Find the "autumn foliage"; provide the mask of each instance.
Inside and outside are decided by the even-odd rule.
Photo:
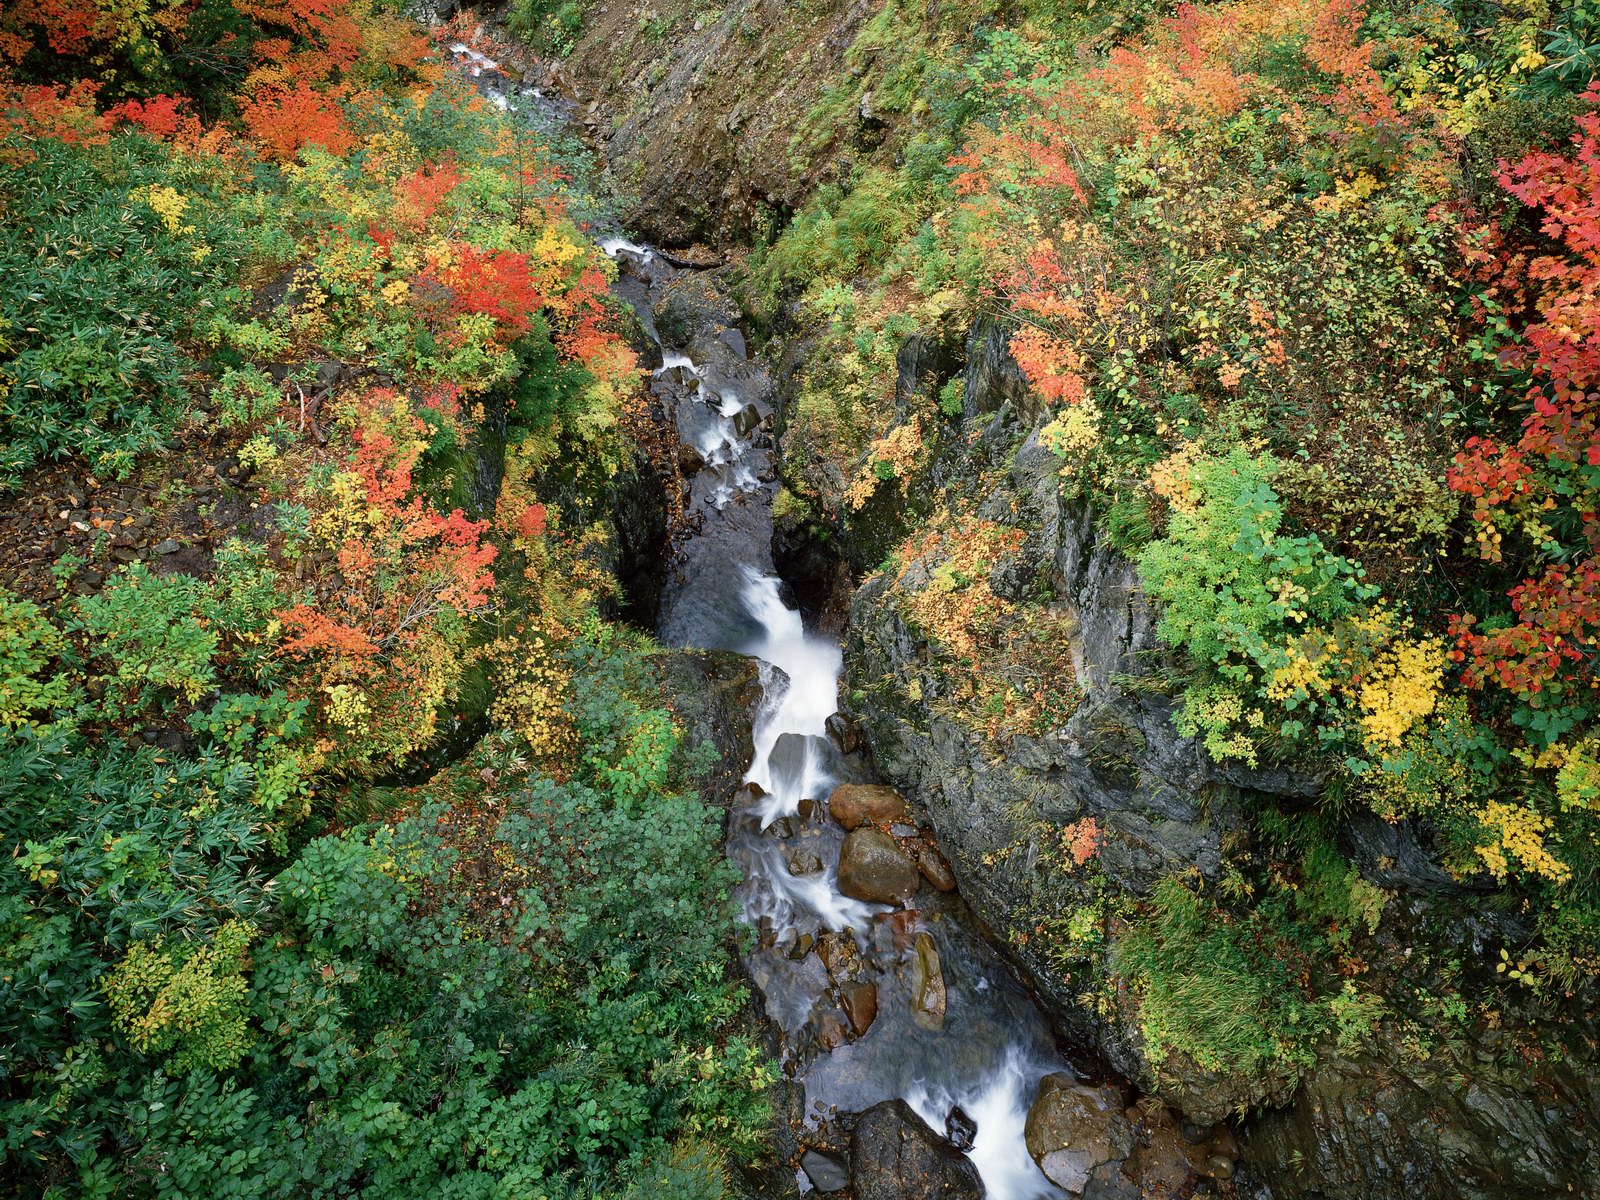
[[[1520,543],[1518,558],[1536,564],[1532,573],[1509,592],[1512,621],[1486,630],[1470,615],[1458,619],[1456,656],[1472,686],[1496,685],[1533,704],[1585,703],[1598,684],[1593,662],[1600,642],[1600,382],[1600,114],[1600,87],[1588,94],[1591,110],[1579,115],[1570,153],[1536,152],[1502,166],[1499,179],[1508,192],[1538,213],[1549,248],[1541,252],[1502,253],[1491,264],[1497,288],[1525,305],[1532,317],[1519,339],[1502,350],[1502,365],[1528,377],[1523,400],[1530,409],[1514,442],[1484,435],[1469,440],[1449,473],[1450,487],[1470,498],[1481,556],[1500,562],[1511,549],[1508,538]]]

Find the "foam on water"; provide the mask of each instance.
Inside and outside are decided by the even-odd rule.
[[[655,256],[654,251],[621,236],[614,236],[604,239],[599,243],[600,249],[610,257],[615,258],[619,252],[625,251],[637,256],[647,263],[652,262]]]
[[[947,1113],[958,1104],[974,1122],[977,1130],[969,1156],[983,1178],[987,1195],[998,1200],[1052,1200],[1062,1193],[1042,1174],[1026,1150],[1024,1135],[1025,1123],[1039,1079],[1056,1067],[1029,1061],[1016,1046],[1010,1046],[997,1069],[970,1085],[952,1090],[935,1082],[924,1081],[907,1090],[906,1101],[934,1130],[943,1130]]]

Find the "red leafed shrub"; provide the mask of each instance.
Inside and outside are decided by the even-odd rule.
[[[1593,660],[1600,647],[1600,559],[1600,349],[1600,113],[1592,109],[1578,118],[1571,155],[1535,151],[1514,164],[1501,163],[1500,182],[1514,197],[1540,211],[1542,232],[1554,243],[1545,253],[1506,255],[1495,264],[1502,292],[1526,299],[1532,318],[1520,341],[1505,348],[1500,358],[1507,367],[1525,371],[1531,380],[1525,398],[1531,409],[1515,445],[1487,437],[1468,440],[1448,476],[1451,488],[1473,498],[1481,555],[1497,562],[1504,556],[1504,534],[1517,529],[1533,543],[1534,562],[1545,564],[1508,593],[1514,619],[1507,627],[1479,632],[1471,615],[1456,620],[1456,660],[1464,663],[1467,682],[1480,688],[1492,682],[1528,700],[1555,684],[1594,688]],[[1586,98],[1600,105],[1599,85]]]
[[[448,259],[431,261],[423,276],[424,282],[443,290],[445,310],[451,315],[482,314],[492,317],[499,326],[500,339],[508,343],[529,330],[531,319],[545,304],[547,299],[532,277],[528,256],[510,251],[481,251],[467,244],[457,243],[451,247]]]
[[[516,531],[519,536],[530,540],[542,536],[547,527],[547,510],[543,504],[529,502],[516,519]]]
[[[123,122],[137,126],[143,132],[157,139],[171,139],[193,119],[186,114],[187,101],[181,96],[161,95],[142,100],[128,100],[111,107],[104,115],[106,123],[113,128]]]
[[[395,218],[409,228],[420,229],[431,219],[439,206],[461,181],[462,175],[452,164],[426,164],[397,182],[394,187],[396,199]]]
[[[346,122],[342,106],[333,96],[302,84],[292,88],[264,90],[244,108],[242,117],[250,138],[271,158],[291,162],[304,146],[317,146],[335,155],[343,155],[355,145],[355,137]]]
[[[9,25],[30,32],[30,36],[43,35],[51,51],[57,54],[73,56],[84,54],[109,37],[115,30],[114,20],[93,0],[18,0],[9,13]]]
[[[317,543],[334,552],[337,571],[318,580],[315,599],[279,613],[285,636],[280,652],[304,668],[300,687],[317,703],[324,734],[323,750],[335,766],[399,759],[432,739],[437,713],[463,669],[469,617],[488,606],[495,582],[490,568],[497,551],[483,539],[489,524],[467,518],[460,510],[440,514],[412,491],[414,470],[427,443],[428,428],[404,396],[382,388],[358,398],[348,408],[355,425],[353,458],[320,501],[312,531]]]
[[[75,145],[89,145],[103,142],[107,136],[105,124],[96,113],[94,105],[96,86],[86,81],[71,86],[53,85],[18,88],[9,92],[0,88],[0,159],[28,163],[36,156],[26,143],[40,139],[49,139]]]

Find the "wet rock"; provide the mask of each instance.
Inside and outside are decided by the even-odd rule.
[[[807,798],[800,801],[797,806],[798,815],[804,822],[814,822],[819,819],[823,810],[823,806],[821,802],[813,798]]]
[[[812,1148],[801,1154],[800,1166],[815,1189],[824,1194],[840,1192],[846,1189],[850,1182],[847,1164],[842,1156]]]
[[[686,477],[691,477],[704,469],[706,462],[705,458],[697,448],[691,445],[680,445],[678,453],[678,467],[680,474]]]
[[[1208,1131],[1197,1140],[1191,1140],[1187,1133],[1195,1128],[1191,1122],[1181,1121],[1173,1111],[1152,1098],[1148,1097],[1125,1111],[1133,1123],[1138,1142],[1125,1166],[1124,1173],[1139,1181],[1148,1191],[1163,1195],[1177,1195],[1186,1187],[1211,1151]]]
[[[829,814],[845,829],[854,830],[865,824],[885,824],[905,817],[908,810],[903,798],[893,787],[871,784],[844,784],[834,789],[828,800]]]
[[[974,1144],[978,1129],[976,1122],[960,1105],[952,1108],[946,1119],[946,1137],[956,1148],[964,1152],[970,1151]]]
[[[838,887],[843,894],[855,899],[881,903],[891,903],[908,898],[916,891],[920,877],[915,865],[894,839],[876,829],[858,828],[846,837],[841,850]]]
[[[1051,1074],[1042,1079],[1025,1123],[1025,1140],[1029,1152],[1046,1177],[1072,1195],[1082,1195],[1096,1167],[1127,1158],[1133,1149],[1133,1131],[1122,1111],[1121,1099],[1112,1089],[1087,1087],[1062,1074]]]
[[[762,418],[759,410],[752,404],[747,404],[732,417],[732,424],[737,434],[742,437],[747,436],[756,430],[760,426]]]
[[[805,876],[815,874],[822,870],[823,865],[819,856],[813,852],[798,850],[790,854],[787,863],[789,873],[793,876]]]
[[[840,751],[845,754],[853,753],[862,745],[862,737],[860,727],[854,719],[842,713],[836,712],[828,717],[825,723],[826,732]]]
[[[947,989],[937,948],[930,934],[922,932],[915,938],[911,1003],[913,1020],[919,1027],[936,1032],[944,1026],[947,1003]]]
[[[859,974],[862,965],[861,954],[853,936],[824,932],[817,938],[817,954],[835,981],[849,980]]]
[[[872,1106],[858,1120],[851,1142],[851,1176],[856,1200],[981,1200],[985,1193],[975,1165],[929,1127],[904,1101],[896,1099]]]
[[[1082,1193],[1082,1200],[1137,1200],[1149,1196],[1175,1196],[1183,1194],[1176,1190],[1164,1190],[1154,1186],[1140,1174],[1137,1183],[1126,1167],[1116,1162],[1107,1162],[1098,1165],[1090,1173]]]
[[[949,864],[943,855],[936,847],[926,846],[918,851],[917,862],[922,876],[938,891],[948,893],[957,889],[957,881]]]
[[[874,984],[858,981],[845,984],[839,991],[841,1004],[852,1029],[857,1037],[864,1035],[871,1026],[877,1015],[878,1005],[877,989]]]
[[[791,961],[798,961],[810,954],[814,946],[814,936],[810,933],[802,933],[796,939],[788,951],[787,956]]]

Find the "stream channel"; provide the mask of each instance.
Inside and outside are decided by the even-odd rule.
[[[831,817],[828,801],[838,784],[873,784],[869,758],[835,722],[843,654],[838,641],[806,627],[774,565],[772,505],[778,490],[771,377],[733,326],[698,331],[684,347],[664,344],[653,315],[664,292],[688,273],[651,248],[614,235],[600,245],[619,264],[618,294],[631,305],[660,355],[651,372],[651,390],[673,422],[689,468],[689,493],[663,592],[657,634],[668,647],[734,651],[757,660],[763,696],[754,722],[752,758],[730,819],[726,851],[743,879],[735,892],[745,920],[759,932],[744,963],[783,1039],[784,1073],[804,1087],[806,1123],[813,1128],[899,1098],[969,1158],[991,1200],[1039,1200],[1065,1196],[1038,1169],[1025,1144],[1024,1125],[1041,1077],[1056,1072],[1070,1074],[1047,1023],[958,896],[932,884],[954,885],[929,832],[904,815],[885,830],[913,858],[935,863],[896,904],[853,899],[840,891],[839,866],[846,830]],[[496,63],[460,44],[450,46],[456,64],[493,103],[541,127],[559,127],[568,117],[559,102],[505,75]],[[843,1156],[804,1155],[796,1180],[802,1192],[837,1191],[847,1173]]]
[[[755,718],[752,757],[730,823],[726,851],[744,878],[736,893],[745,920],[760,932],[746,965],[784,1039],[787,1067],[805,1088],[807,1121],[815,1123],[899,1097],[967,1153],[994,1200],[1025,1200],[1062,1195],[1037,1168],[1024,1143],[1024,1125],[1040,1076],[1064,1069],[1047,1022],[977,930],[963,902],[922,878],[898,905],[854,899],[840,891],[839,863],[846,830],[829,815],[828,799],[838,784],[874,784],[865,754],[841,751],[852,739],[835,722],[843,655],[838,641],[807,629],[773,565],[771,506],[777,491],[770,378],[733,327],[696,337],[691,346],[662,345],[651,314],[657,300],[682,272],[648,248],[614,237],[602,245],[621,265],[619,288],[661,350],[651,383],[693,465],[683,533],[674,545],[657,634],[667,646],[736,651],[758,661],[763,698]],[[904,815],[887,832],[913,855],[940,862],[930,835]]]

